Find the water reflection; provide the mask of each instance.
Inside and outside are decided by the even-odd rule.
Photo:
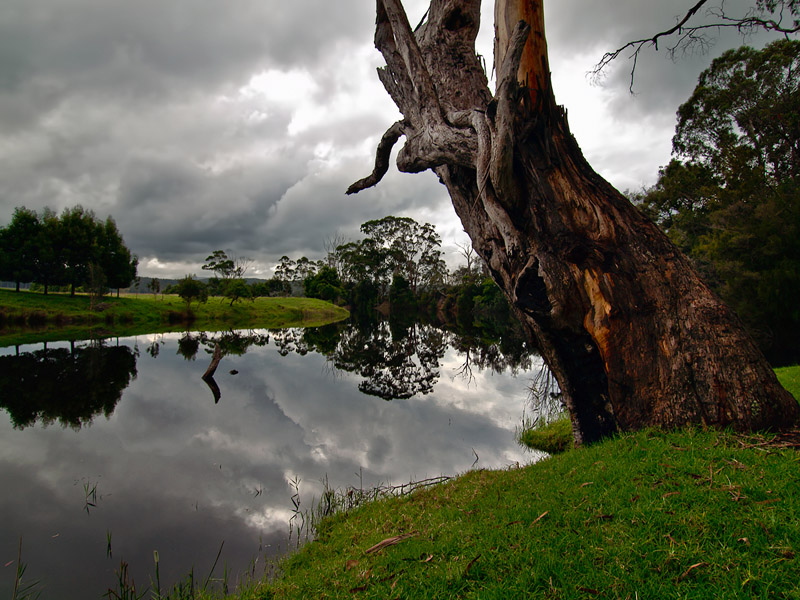
[[[431,392],[440,375],[439,367],[447,346],[445,332],[430,325],[415,324],[408,327],[392,328],[388,322],[374,323],[371,328],[351,328],[343,332],[336,347],[329,354],[336,368],[359,374],[362,378],[357,388],[363,393],[388,400],[402,398],[409,398],[417,394],[427,394]]]
[[[162,582],[178,580],[192,569],[207,572],[223,539],[222,563],[234,571],[243,570],[260,547],[272,554],[285,551],[294,480],[300,479],[303,507],[320,495],[325,475],[333,488],[399,483],[468,470],[478,454],[481,467],[500,467],[529,458],[514,442],[513,432],[524,407],[527,381],[512,374],[524,364],[514,358],[504,368],[490,345],[474,346],[451,333],[420,324],[395,330],[383,323],[367,330],[335,325],[311,330],[162,334],[102,343],[65,344],[2,349],[2,405],[12,418],[0,422],[0,513],[0,564],[15,560],[18,538],[23,535],[27,576],[47,582],[42,598],[99,598],[113,582],[120,559],[130,563],[134,578],[142,589],[152,574],[153,550],[159,550]],[[223,399],[215,405],[202,378],[218,346],[222,358],[215,375]],[[0,597],[10,596],[14,565],[0,569]],[[48,397],[44,382],[55,372],[68,372]],[[96,486],[96,506],[87,515],[85,488]],[[23,377],[38,393],[20,399]],[[358,389],[395,401],[382,402]],[[472,371],[471,378],[462,373],[467,361]],[[54,356],[64,363],[53,370]],[[84,371],[71,372],[76,364],[84,365]],[[109,535],[113,553],[106,553]]]
[[[122,397],[122,392],[137,375],[135,351],[126,346],[107,346],[100,340],[86,346],[71,345],[67,348],[46,348],[0,356],[0,406],[7,411],[15,428],[23,429],[39,422],[48,425],[57,421],[64,426],[78,430],[89,423],[99,414],[109,417]]]

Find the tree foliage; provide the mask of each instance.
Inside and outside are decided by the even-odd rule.
[[[304,280],[304,287],[305,295],[310,298],[317,298],[325,300],[329,302],[334,302],[343,296],[342,284],[335,269],[327,265],[323,265],[315,275],[309,277]]]
[[[96,292],[105,293],[106,285],[117,289],[128,286],[136,278],[138,259],[126,246],[114,220],[109,217],[104,222],[99,220],[92,211],[79,205],[64,210],[59,217],[47,208],[39,214],[22,206],[16,209],[10,223],[0,230],[0,278],[15,282],[18,290],[21,282],[34,282],[43,285],[46,294],[49,286],[69,284],[73,295],[78,286],[91,286]]]
[[[702,73],[692,96],[680,107],[673,148],[676,158],[660,171],[657,184],[640,197],[642,209],[658,223],[679,246],[695,260],[706,277],[748,325],[774,363],[800,359],[796,341],[800,331],[800,189],[800,41],[779,40],[760,50],[744,47],[726,52]]]
[[[387,216],[381,219],[366,222],[361,225],[361,230],[369,239],[373,240],[372,248],[385,263],[385,271],[393,275],[400,275],[407,281],[413,292],[417,293],[421,287],[441,282],[443,278],[444,264],[441,258],[441,238],[430,223],[420,224],[410,217]]]
[[[344,281],[354,285],[367,280],[385,296],[394,276],[400,276],[406,281],[415,295],[426,289],[443,284],[446,274],[446,268],[442,259],[441,239],[431,223],[420,224],[410,217],[387,216],[382,219],[367,221],[360,228],[365,237],[361,240],[344,243],[336,247],[326,261],[330,264],[336,264]]]
[[[187,275],[179,281],[174,288],[174,292],[178,294],[187,304],[187,310],[191,310],[191,305],[193,302],[204,303],[208,301],[208,286],[190,275]]]
[[[225,281],[223,287],[223,295],[230,300],[231,307],[236,302],[245,299],[252,299],[252,293],[251,289],[244,280],[238,278]]]
[[[14,212],[12,219],[8,226],[0,230],[0,278],[15,282],[17,291],[19,291],[21,282],[28,282],[34,280],[38,258],[38,248],[42,225],[38,215],[33,211],[23,207],[17,207]]]

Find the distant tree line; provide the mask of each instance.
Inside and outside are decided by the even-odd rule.
[[[348,305],[357,317],[367,317],[377,309],[390,314],[393,319],[427,317],[442,323],[455,323],[461,330],[477,328],[497,340],[519,326],[503,293],[490,277],[487,267],[467,244],[459,247],[466,264],[449,273],[442,256],[441,239],[431,223],[420,224],[408,217],[387,216],[381,219],[366,222],[360,227],[364,236],[361,240],[332,243],[321,266],[304,280],[305,295]]]
[[[80,287],[97,295],[102,295],[109,289],[127,287],[136,278],[138,260],[125,245],[113,219],[109,217],[104,221],[98,219],[92,211],[78,205],[64,210],[60,215],[47,208],[39,213],[24,207],[17,207],[9,224],[0,229],[0,280],[14,282],[18,292],[22,283],[32,283],[41,286],[45,294],[55,286],[68,286],[72,296]]]
[[[163,293],[181,295],[189,310],[193,304],[207,302],[209,297],[224,297],[233,303],[258,297],[301,295],[347,306],[359,320],[375,318],[380,311],[394,318],[416,319],[421,316],[432,318],[441,323],[451,322],[461,327],[477,327],[497,339],[516,323],[506,298],[490,277],[486,267],[469,246],[460,246],[466,264],[450,273],[442,257],[441,240],[432,223],[421,224],[409,217],[387,216],[381,219],[368,221],[361,225],[362,239],[352,241],[337,236],[326,242],[327,251],[324,260],[312,260],[304,256],[297,259],[282,256],[274,269],[274,277],[248,284],[243,277],[251,260],[236,255],[229,250],[216,250],[205,259],[202,269],[215,274],[206,282],[190,275],[165,288]]]

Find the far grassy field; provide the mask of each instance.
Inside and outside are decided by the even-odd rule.
[[[349,315],[346,310],[321,300],[304,298],[258,298],[253,301],[236,302],[232,307],[223,298],[210,298],[206,304],[193,304],[191,317],[187,314],[185,303],[177,296],[136,295],[105,298],[96,310],[91,310],[89,296],[71,297],[67,295],[18,292],[2,289],[0,293],[0,346],[45,340],[76,339],[99,329],[110,335],[128,335],[185,329],[187,322],[197,329],[270,328],[297,326],[316,326],[344,319]]]

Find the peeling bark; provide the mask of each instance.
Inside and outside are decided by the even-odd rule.
[[[577,443],[590,443],[614,432],[654,425],[673,427],[691,423],[744,430],[788,428],[799,420],[798,404],[783,388],[735,315],[702,282],[685,257],[615,189],[591,169],[570,132],[564,110],[556,105],[551,87],[541,0],[497,0],[495,8],[498,85],[493,96],[474,46],[480,20],[480,0],[432,0],[427,22],[412,32],[399,0],[377,0],[376,44],[387,62],[378,75],[405,118],[389,128],[379,144],[374,173],[350,187],[349,194],[377,184],[386,172],[391,148],[403,135],[406,142],[398,154],[397,167],[406,173],[432,169],[445,186],[476,251],[483,257],[557,379],[570,412]]]

